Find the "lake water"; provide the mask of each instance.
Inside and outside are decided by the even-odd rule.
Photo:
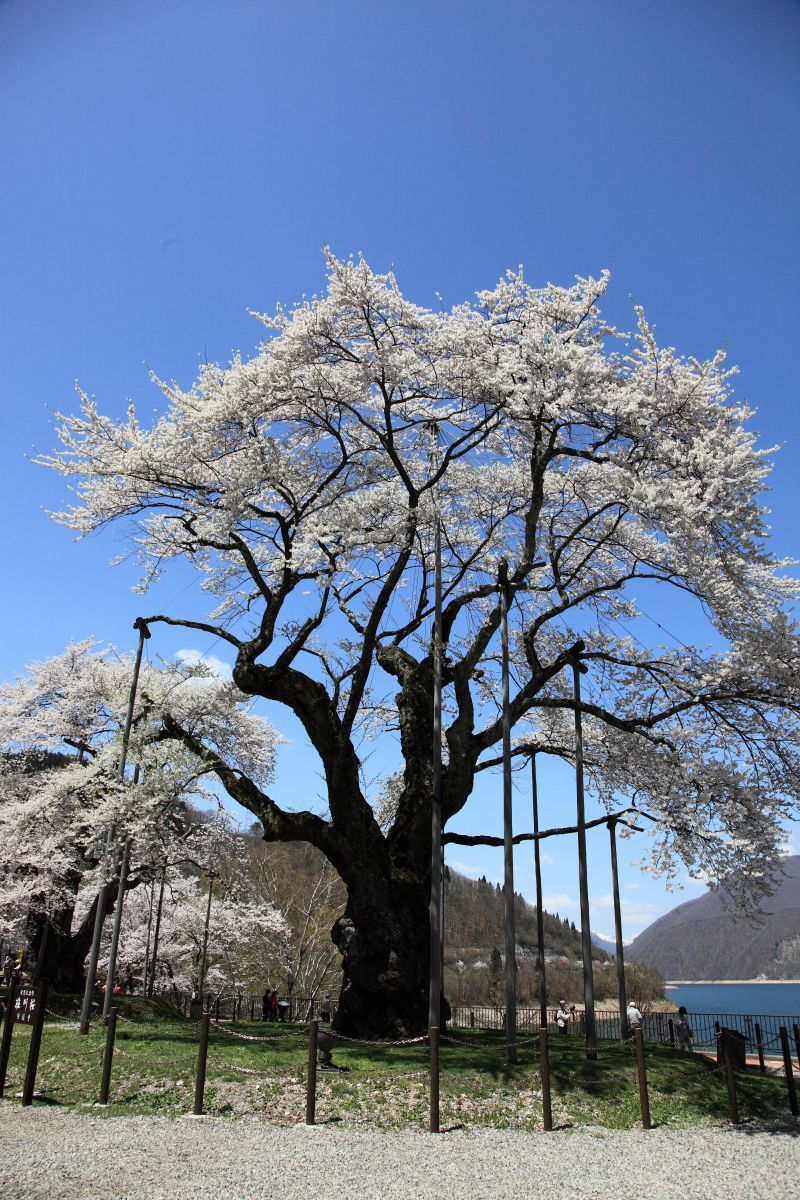
[[[665,996],[677,1005],[686,1007],[689,1013],[706,1013],[792,1016],[800,1019],[800,984],[786,983],[763,984],[755,983],[738,984],[734,983],[695,983],[667,986]]]

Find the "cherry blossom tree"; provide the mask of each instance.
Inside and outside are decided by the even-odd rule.
[[[71,480],[78,497],[55,518],[82,535],[122,522],[147,588],[176,558],[192,564],[216,605],[204,621],[154,614],[147,619],[202,630],[226,640],[235,654],[234,681],[241,691],[290,709],[302,724],[326,780],[328,811],[286,811],[249,771],[234,766],[177,712],[164,715],[165,730],[216,772],[231,795],[260,819],[266,840],[305,840],[322,850],[347,885],[349,903],[332,934],[344,957],[340,1027],[359,1031],[420,1030],[426,1022],[432,757],[434,528],[441,525],[445,697],[443,815],[451,820],[469,800],[477,773],[496,762],[501,726],[496,683],[499,563],[508,562],[515,685],[510,704],[518,756],[539,748],[571,757],[569,664],[579,649],[588,670],[582,706],[590,778],[609,807],[629,797],[653,818],[653,862],[668,871],[681,861],[716,878],[742,867],[763,883],[776,854],[781,819],[794,810],[798,788],[798,638],[787,611],[799,588],[768,550],[761,497],[771,465],[747,424],[753,413],[735,399],[723,352],[704,362],[660,346],[640,309],[633,335],[609,327],[598,310],[609,279],[579,278],[573,286],[532,288],[518,271],[451,311],[428,310],[404,298],[394,277],[330,255],[327,294],[260,318],[268,334],[254,358],[203,367],[190,390],[158,380],[165,411],[148,426],[130,409],[124,420],[110,418],[83,392],[79,415],[59,417],[62,450],[40,460]],[[696,604],[712,645],[647,646],[638,639],[637,607],[655,587]],[[361,770],[364,738],[395,735],[402,778],[390,822],[379,822]]]
[[[189,799],[202,797],[208,768],[182,741],[164,734],[165,716],[216,746],[216,751],[266,784],[273,768],[275,736],[269,724],[245,712],[244,698],[230,681],[221,680],[203,664],[143,664],[131,749],[139,768],[137,782],[117,780],[120,730],[126,713],[132,668],[131,658],[86,641],[70,646],[65,653],[31,667],[27,674],[0,687],[0,911],[5,922],[26,922],[29,944],[42,969],[63,991],[81,989],[83,963],[90,945],[99,888],[106,887],[108,908],[113,908],[117,885],[105,851],[109,829],[120,839],[132,838],[130,888],[160,872],[165,863],[208,870],[219,857],[231,854],[232,834],[222,823],[203,820],[186,806]]]
[[[250,994],[263,989],[264,964],[271,956],[284,956],[291,929],[283,916],[270,902],[256,902],[240,891],[217,890],[213,896],[209,919],[204,990],[206,1000],[222,995]],[[206,881],[171,867],[166,874],[158,950],[154,967],[154,994],[179,1002],[200,990],[207,904]],[[128,901],[123,912],[117,961],[117,979],[135,981],[144,977],[148,940],[151,897],[146,888],[137,888]],[[108,945],[99,960],[100,969],[108,968]]]

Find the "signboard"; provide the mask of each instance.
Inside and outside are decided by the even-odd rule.
[[[14,1021],[20,1023],[33,1024],[41,1000],[41,987],[37,985],[24,985],[17,990],[14,1000]]]

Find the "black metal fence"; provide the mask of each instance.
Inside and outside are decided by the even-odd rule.
[[[784,1026],[791,1036],[794,1026],[800,1026],[800,1016],[763,1014],[697,1013],[689,1012],[688,1017],[692,1029],[694,1048],[716,1052],[717,1035],[721,1027],[738,1032],[745,1038],[747,1053],[755,1055],[757,1051],[757,1029],[758,1025],[765,1056],[780,1057],[779,1027]],[[452,1007],[451,1025],[489,1029],[504,1029],[505,1012],[503,1007],[457,1005]],[[653,1012],[644,1016],[643,1029],[645,1041],[674,1045],[677,1013]],[[618,1011],[596,1009],[597,1037],[603,1039],[620,1040],[620,1019]],[[539,1029],[540,1011],[538,1006],[517,1008],[517,1027],[520,1032],[533,1032]],[[576,1012],[569,1031],[574,1034],[584,1032],[582,1012]],[[556,1034],[556,1008],[548,1009],[548,1029]]]

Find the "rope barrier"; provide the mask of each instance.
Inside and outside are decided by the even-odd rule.
[[[427,1034],[419,1036],[415,1038],[401,1039],[389,1041],[354,1038],[348,1037],[338,1032],[326,1029],[324,1033],[338,1041],[359,1045],[367,1045],[391,1047],[397,1047],[427,1043],[429,1039]]]
[[[214,1030],[240,1040],[252,1042],[263,1042],[280,1041],[290,1038],[306,1038],[308,1031],[307,1027],[280,1034],[268,1035],[255,1035],[245,1034],[227,1027],[216,1025]]]

